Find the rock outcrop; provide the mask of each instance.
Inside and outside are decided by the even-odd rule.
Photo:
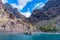
[[[60,16],[60,0],[48,0],[48,1],[42,9],[34,9],[31,16],[29,17],[27,21],[33,24],[34,25],[40,21],[44,20],[48,20],[56,18],[58,16]]]
[[[47,10],[53,7],[58,7],[60,4],[60,0],[48,0],[48,1],[43,8],[45,10]]]
[[[40,21],[45,20],[49,20],[49,19],[48,15],[45,14],[38,9],[34,9],[36,10],[33,10],[33,12],[31,16],[27,19],[28,22],[33,24],[34,25]]]
[[[20,19],[25,20],[26,17],[19,12],[17,8],[13,8],[10,4],[7,3],[3,4],[3,5],[6,12],[10,12],[16,16],[16,18],[22,18]]]
[[[0,33],[25,33],[29,34],[33,32],[33,30],[34,30],[36,29],[32,26],[23,21],[25,17],[19,13],[17,9],[13,8],[10,6],[5,6],[5,4],[2,4],[1,0],[0,3],[1,1],[0,6]],[[17,17],[18,15],[19,17]],[[7,8],[6,9],[6,7],[7,7]],[[20,15],[21,15],[22,16],[20,16]]]

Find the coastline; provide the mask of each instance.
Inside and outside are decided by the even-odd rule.
[[[29,35],[34,35],[45,34],[60,34],[60,33],[56,32],[57,33],[49,32],[35,32],[29,33],[25,34],[27,33],[15,32],[5,32],[1,33],[0,31],[0,34],[18,34]]]
[[[33,32],[32,35],[39,34],[60,34],[59,32],[54,32],[56,33],[50,32]]]

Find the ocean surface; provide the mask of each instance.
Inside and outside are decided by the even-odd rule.
[[[30,35],[18,34],[0,34],[0,40],[60,40],[60,34],[38,34]]]

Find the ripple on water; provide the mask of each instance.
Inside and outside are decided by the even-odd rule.
[[[40,34],[30,35],[18,34],[0,34],[0,40],[60,40],[60,34]]]

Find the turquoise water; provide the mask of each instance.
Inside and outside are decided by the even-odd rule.
[[[29,35],[17,34],[0,34],[0,40],[60,40],[60,34],[41,34]]]

